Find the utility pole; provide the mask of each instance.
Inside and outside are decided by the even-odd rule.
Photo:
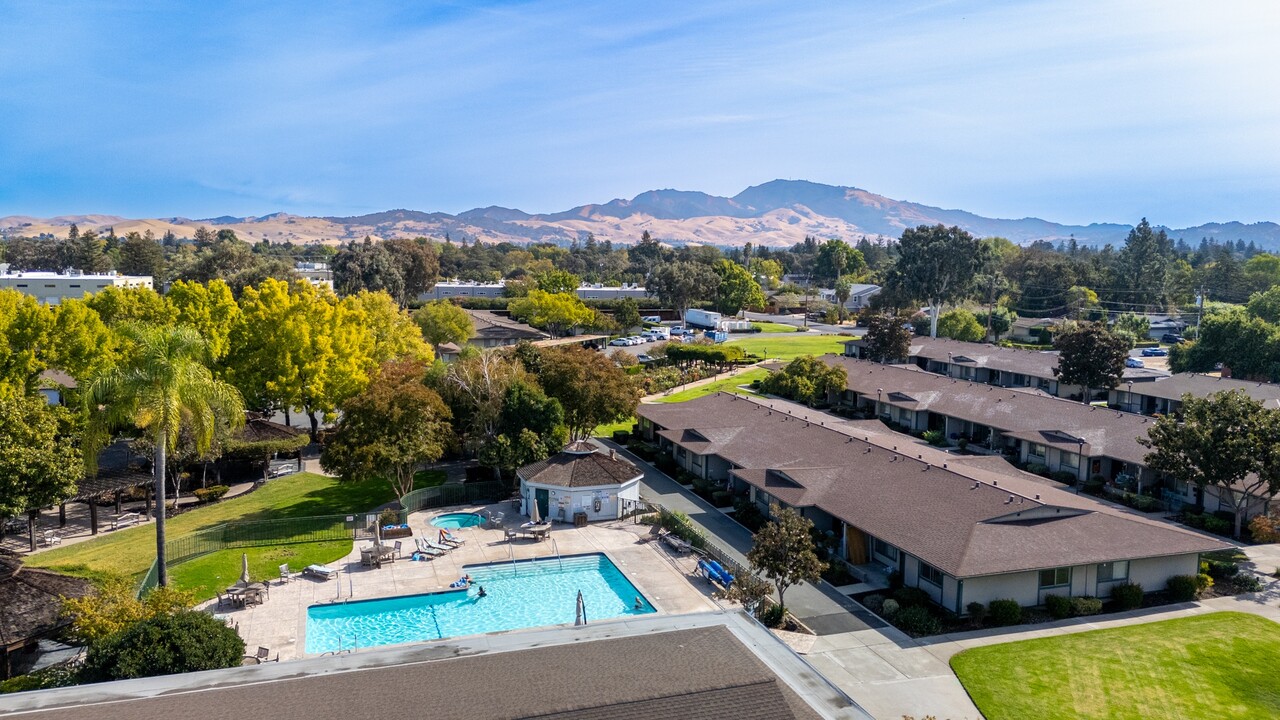
[[[807,331],[808,325],[811,289],[811,283],[812,273],[806,275],[806,291],[804,307],[804,326]]]
[[[1196,297],[1197,312],[1196,335],[1198,341],[1200,334],[1200,327],[1204,304],[1205,296],[1205,288],[1202,284]]]

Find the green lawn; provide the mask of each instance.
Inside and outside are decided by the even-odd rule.
[[[593,433],[593,437],[600,437],[611,438],[614,431],[631,431],[636,420],[633,416],[622,421],[610,424],[605,424],[597,426]]]
[[[443,485],[447,479],[447,473],[441,470],[419,470],[414,475],[414,490]]]
[[[750,324],[761,332],[770,333],[796,332],[797,330],[795,326],[779,323],[767,321],[754,321]]]
[[[1280,679],[1274,671],[1280,664],[1280,624],[1247,613],[1221,612],[1193,617],[975,648],[952,657],[951,666],[987,720],[1074,720],[1079,719],[1152,720],[1196,718],[1247,719],[1280,717]]]
[[[368,510],[395,499],[395,493],[387,482],[339,483],[336,479],[308,473],[296,473],[273,481],[251,493],[190,511],[169,520],[166,527],[170,538],[230,521],[271,519],[325,515]],[[96,539],[35,554],[24,560],[30,566],[51,568],[74,574],[93,577],[108,574],[130,577],[140,576],[148,570],[154,558],[155,529],[152,522],[115,532],[105,532]]]
[[[657,402],[670,403],[685,402],[722,391],[740,394],[746,394],[736,386],[749,385],[752,381],[762,379],[768,375],[768,371],[762,368],[755,368],[733,376],[661,397]]]
[[[232,585],[240,579],[242,567],[242,555],[248,554],[250,579],[256,582],[279,578],[279,565],[288,563],[292,572],[296,573],[309,564],[326,564],[342,558],[352,551],[353,541],[340,540],[261,547],[235,548],[211,553],[170,567],[171,582],[176,586],[194,592],[198,602],[215,597],[217,591]]]
[[[843,342],[853,338],[837,335],[821,335],[813,333],[796,333],[784,337],[749,337],[729,340],[733,344],[741,347],[749,354],[759,355],[769,358],[776,358],[790,360],[803,355],[820,355],[830,353],[843,353]]]

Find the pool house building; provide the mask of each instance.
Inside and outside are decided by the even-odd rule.
[[[537,502],[540,518],[564,522],[611,520],[620,518],[628,501],[633,503],[639,500],[639,482],[643,474],[641,470],[612,451],[605,452],[589,441],[577,441],[569,445],[561,452],[545,460],[522,467],[517,472],[522,514],[529,515],[532,511],[532,503]]]

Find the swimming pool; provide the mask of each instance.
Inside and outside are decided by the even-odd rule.
[[[651,604],[604,554],[591,554],[563,558],[469,566],[464,568],[472,577],[471,589],[308,607],[305,652],[320,653],[400,643],[436,640],[444,638],[575,622],[577,591],[583,594],[588,621],[656,612]],[[478,597],[479,587],[484,586],[486,597]]]
[[[484,518],[480,515],[472,513],[447,513],[435,517],[431,521],[431,525],[439,528],[450,529],[458,529],[478,526],[484,522]]]

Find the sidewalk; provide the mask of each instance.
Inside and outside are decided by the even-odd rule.
[[[749,365],[736,367],[732,370],[685,384],[657,393],[640,398],[642,403],[651,403],[658,402],[663,397],[726,379],[756,368],[758,364]]]

